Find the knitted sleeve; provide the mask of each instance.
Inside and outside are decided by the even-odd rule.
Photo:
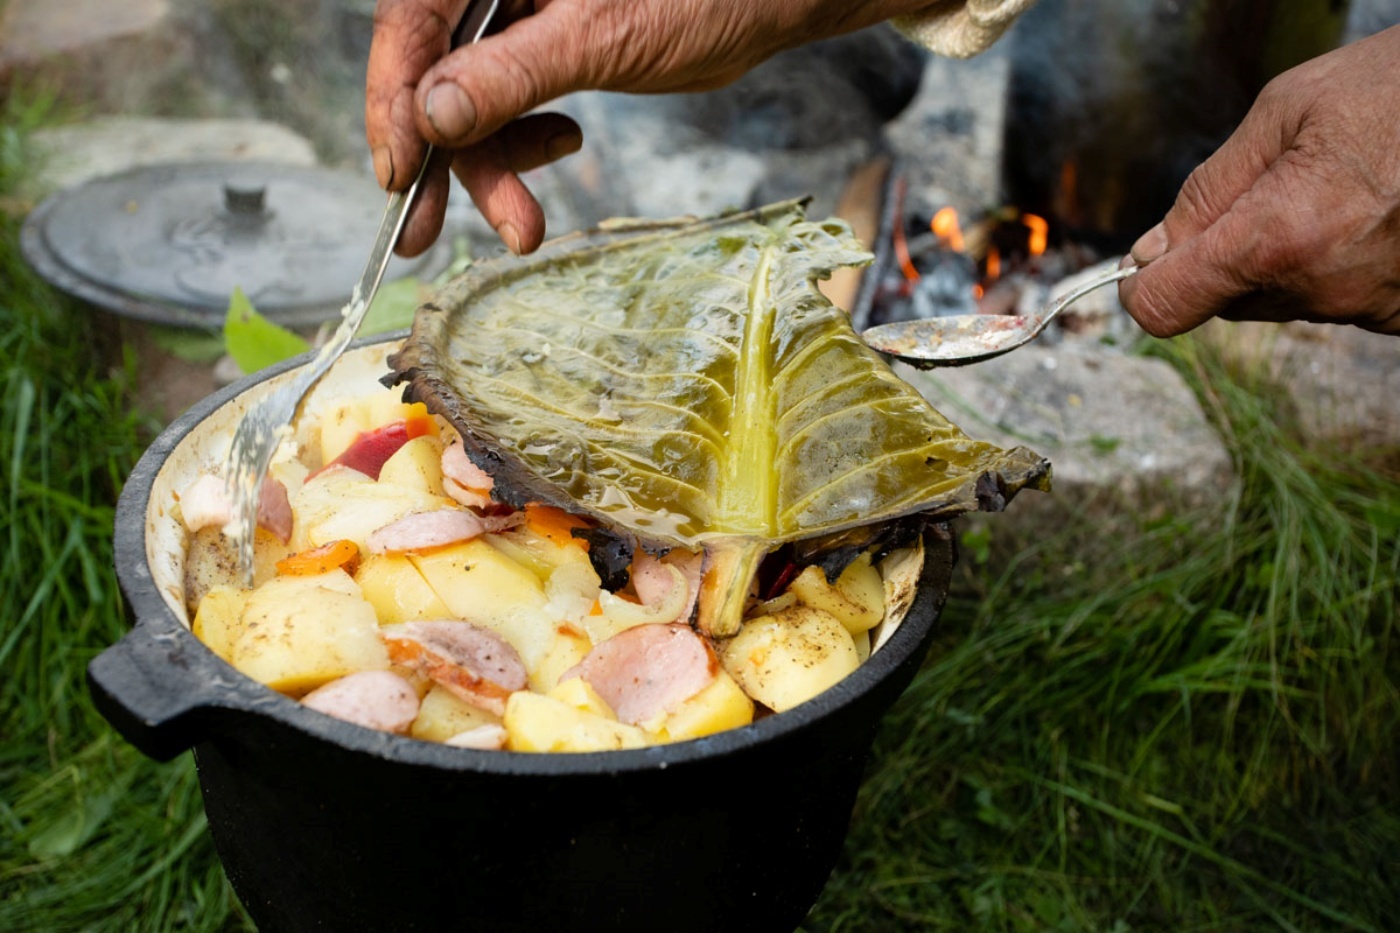
[[[1016,18],[1033,4],[1036,0],[936,0],[918,13],[894,18],[893,23],[897,29],[915,42],[940,55],[956,58],[967,58],[985,50],[1007,30]]]

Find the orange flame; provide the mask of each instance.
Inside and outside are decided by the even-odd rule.
[[[1000,277],[1001,271],[1001,260],[999,250],[994,246],[989,248],[985,261],[985,279],[989,282],[994,281]]]
[[[902,224],[897,222],[894,226],[893,233],[893,245],[901,270],[908,281],[912,283],[920,280],[921,276],[914,264],[910,255]]]
[[[1031,257],[1041,256],[1046,250],[1048,242],[1048,223],[1045,219],[1033,214],[1025,213],[1021,216],[1021,221],[1029,230],[1028,248]]]
[[[963,236],[959,222],[958,214],[955,208],[948,206],[939,210],[934,216],[930,225],[932,231],[946,248],[959,252],[963,252],[965,248]]]

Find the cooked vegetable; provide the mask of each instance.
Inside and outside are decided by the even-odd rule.
[[[701,222],[624,225],[557,241],[530,258],[478,264],[419,312],[411,339],[390,362],[412,393],[462,431],[469,457],[495,477],[499,502],[546,502],[636,536],[659,549],[703,546],[708,555],[700,628],[721,638],[737,631],[759,561],[780,545],[918,514],[941,518],[972,509],[998,509],[1021,486],[1043,484],[1049,466],[1024,447],[1006,451],[965,437],[859,340],[844,313],[823,298],[813,283],[838,267],[868,261],[843,224],[807,222],[797,201]]]

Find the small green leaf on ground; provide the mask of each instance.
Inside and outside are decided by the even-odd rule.
[[[245,373],[252,373],[306,351],[311,346],[304,338],[271,322],[259,314],[240,288],[235,288],[231,297],[224,328],[224,341],[228,353]]]

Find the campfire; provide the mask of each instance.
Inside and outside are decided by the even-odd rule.
[[[1037,313],[1051,297],[1074,286],[1081,274],[1093,274],[1101,264],[1118,260],[1061,233],[1050,219],[1007,204],[976,216],[966,217],[951,205],[944,205],[929,213],[908,207],[904,180],[894,172],[886,187],[886,207],[881,227],[872,246],[876,259],[851,310],[857,329],[895,322],[958,315],[1025,315]],[[1066,335],[1091,336],[1118,335],[1128,324],[1119,312],[1110,292],[1105,299],[1064,313],[1046,335],[1050,344]]]

